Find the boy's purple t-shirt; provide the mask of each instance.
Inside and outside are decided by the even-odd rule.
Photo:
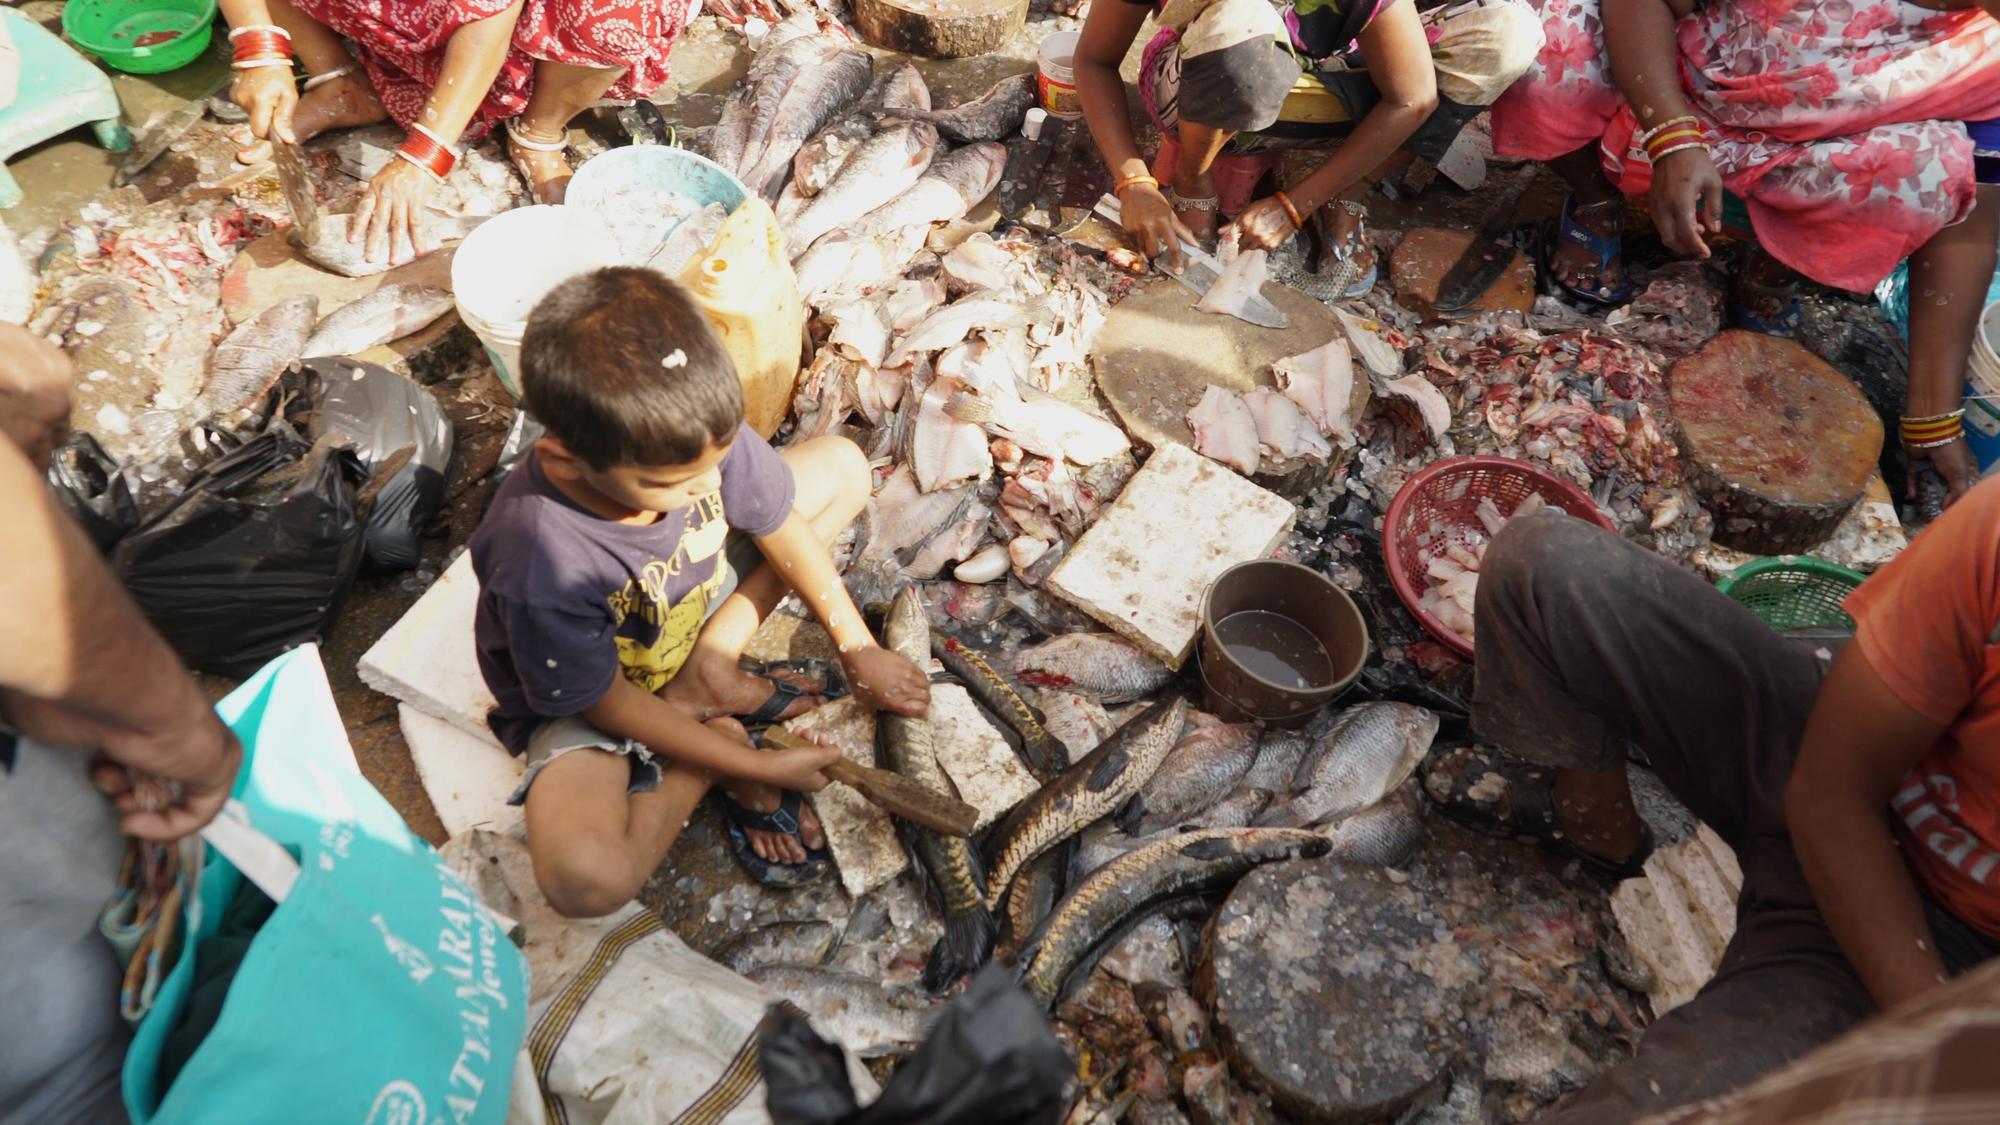
[[[546,719],[578,713],[603,698],[618,673],[651,693],[664,686],[684,664],[723,580],[723,547],[730,528],[758,538],[776,531],[791,512],[796,488],[792,473],[770,444],[744,424],[720,466],[719,490],[646,526],[626,525],[599,517],[569,499],[548,481],[537,456],[528,457],[505,481],[469,545],[481,588],[474,626],[479,669],[498,704],[487,717],[491,729],[511,753],[522,754],[533,731]]]

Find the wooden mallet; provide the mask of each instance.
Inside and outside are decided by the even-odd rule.
[[[950,836],[967,837],[977,825],[978,810],[968,803],[890,771],[861,765],[841,756],[821,769],[831,780],[850,786],[879,808],[912,823]],[[764,745],[780,749],[820,746],[800,735],[774,727],[763,732]]]

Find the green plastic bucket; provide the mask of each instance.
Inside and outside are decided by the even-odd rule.
[[[1758,559],[1746,564],[1718,582],[1718,588],[1779,631],[1810,628],[1827,628],[1853,631],[1854,622],[1841,606],[1846,597],[1865,580],[1865,576],[1851,569],[1813,557],[1784,555]]]
[[[101,59],[106,65],[128,73],[151,74],[176,70],[199,58],[209,47],[217,11],[217,0],[68,0],[61,15],[64,34],[77,46]]]

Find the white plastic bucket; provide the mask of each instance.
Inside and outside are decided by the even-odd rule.
[[[1074,119],[1082,117],[1082,107],[1074,76],[1074,56],[1080,40],[1080,32],[1063,31],[1050,34],[1041,41],[1038,51],[1038,91],[1041,104],[1048,114],[1059,118]]]
[[[2000,463],[2000,301],[1988,305],[1981,315],[1971,351],[1970,372],[1966,388],[1964,428],[1968,446],[1984,473],[1991,473]]]
[[[519,398],[519,351],[528,315],[545,294],[566,279],[619,261],[615,250],[601,230],[577,212],[560,205],[534,205],[506,212],[481,224],[460,244],[452,260],[452,285],[459,315],[481,340],[505,389]]]
[[[654,145],[631,145],[604,152],[579,167],[566,190],[566,205],[591,214],[621,251],[623,264],[639,265],[646,262],[691,210],[718,202],[732,212],[751,194],[739,179],[712,161],[683,149]],[[678,202],[683,210],[677,216],[669,203]]]

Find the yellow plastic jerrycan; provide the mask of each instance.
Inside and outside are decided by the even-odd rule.
[[[737,369],[743,388],[746,420],[761,436],[772,436],[788,412],[800,366],[804,318],[803,303],[773,210],[760,199],[752,198],[739,205],[725,221],[711,245],[683,268],[678,280],[704,309]]]

